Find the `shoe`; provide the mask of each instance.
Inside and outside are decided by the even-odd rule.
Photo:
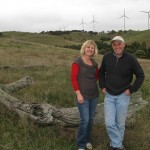
[[[125,150],[124,147],[122,148],[113,148],[113,150]]]
[[[111,146],[110,145],[109,150],[125,150],[121,148],[116,148]]]
[[[125,150],[124,144],[121,148],[115,148],[115,150]]]
[[[111,146],[110,145],[109,150],[117,150]]]
[[[121,148],[118,148],[110,146],[109,149],[110,150],[125,150],[124,144]]]
[[[86,147],[88,150],[92,150],[92,148],[93,148],[91,143],[87,143],[86,146]]]
[[[116,148],[113,150],[125,150],[125,148]]]

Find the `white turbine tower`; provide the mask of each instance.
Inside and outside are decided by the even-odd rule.
[[[59,29],[63,29],[65,32],[65,30],[67,26],[64,26]]]
[[[124,12],[123,16],[122,16],[118,19],[123,18],[124,18],[124,29],[125,31],[126,23],[126,18],[130,19],[125,15],[125,10],[124,8]]]
[[[84,32],[84,24],[87,24],[83,21],[83,17],[82,20],[82,21],[80,25],[82,25],[82,29]]]
[[[95,32],[95,23],[99,23],[97,21],[96,22],[93,14],[93,19],[91,23],[93,23],[93,32]]]
[[[150,15],[150,11],[139,11],[141,12],[149,14],[148,15],[148,31],[149,29],[149,23]]]

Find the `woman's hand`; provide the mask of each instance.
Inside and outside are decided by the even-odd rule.
[[[80,91],[79,90],[77,91],[76,92],[78,104],[79,102],[80,104],[84,102],[83,96],[82,95]]]
[[[80,95],[77,95],[77,99],[79,103],[83,103],[84,101],[83,97],[80,93]]]

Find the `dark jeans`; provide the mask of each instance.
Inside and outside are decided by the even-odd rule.
[[[91,133],[93,121],[93,119],[95,112],[98,100],[97,96],[96,98],[88,100],[84,100],[84,103],[80,104],[81,103],[78,103],[78,107],[80,115],[80,121],[78,133],[77,140],[77,147],[80,148],[84,148],[86,147],[86,143],[90,143],[91,141],[90,136],[91,138]]]

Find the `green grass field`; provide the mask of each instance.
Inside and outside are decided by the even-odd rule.
[[[80,44],[87,39],[93,39],[98,40],[100,36],[91,36],[86,34],[79,37],[79,33],[72,33],[71,35],[59,36],[44,35],[35,33],[9,32],[5,32],[3,37],[0,37],[0,66],[12,66],[17,68],[15,69],[0,69],[0,84],[5,84],[13,82],[25,76],[31,76],[34,80],[33,84],[29,87],[11,94],[27,102],[49,103],[58,107],[71,107],[75,106],[75,95],[72,88],[70,80],[70,70],[73,60],[79,55],[79,51],[58,47],[60,46],[76,44]],[[77,128],[66,128],[58,126],[38,126],[32,123],[26,124],[22,124],[17,114],[8,110],[4,105],[0,104],[0,150],[76,150],[76,138]],[[150,150],[150,134],[149,130],[150,120],[150,69],[150,60],[139,59],[140,62],[144,70],[146,77],[141,89],[143,95],[143,99],[149,101],[149,104],[143,109],[136,113],[136,122],[134,126],[126,128],[125,137],[125,144],[128,150]],[[100,145],[103,147],[101,150],[107,150],[108,143],[108,139],[105,128],[102,124],[97,126],[94,126],[92,135],[94,150],[100,150]],[[126,41],[143,40],[150,42],[148,39],[150,32],[145,31],[123,36],[128,40]],[[41,65],[47,67],[31,69],[19,68],[22,66],[30,66],[30,65],[34,66]],[[95,59],[100,65],[102,56],[98,55]],[[103,102],[102,96],[100,96],[99,102]],[[65,39],[72,37],[72,41]]]

